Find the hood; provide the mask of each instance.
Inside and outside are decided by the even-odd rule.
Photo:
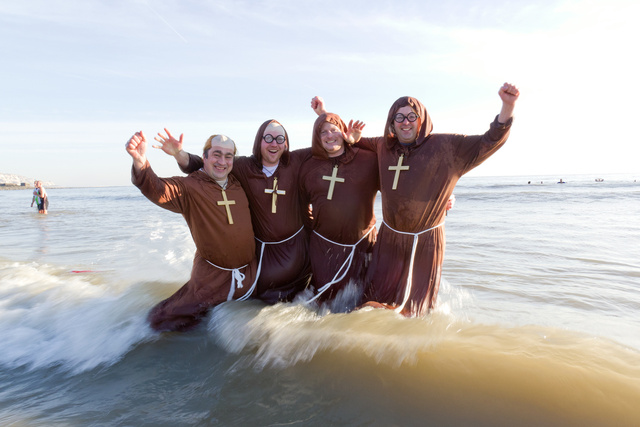
[[[406,96],[395,101],[389,111],[384,134],[387,147],[390,148],[396,144],[399,144],[391,129],[391,125],[394,124],[394,117],[400,108],[407,106],[409,106],[414,110],[421,120],[421,126],[418,133],[415,145],[420,145],[428,138],[432,131],[433,127],[430,117],[422,103],[415,98]]]
[[[330,123],[338,127],[343,133],[347,134],[347,127],[341,118],[337,114],[331,113],[324,113],[317,118],[314,124],[312,138],[312,157],[319,159],[329,159],[329,157],[323,146],[320,136],[321,129],[324,123]],[[346,160],[350,159],[353,154],[353,147],[345,141],[344,145],[345,151],[342,157]]]

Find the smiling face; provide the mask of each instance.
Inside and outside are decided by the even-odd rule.
[[[282,155],[288,147],[288,140],[281,144],[279,144],[276,139],[279,135],[286,139],[285,129],[280,124],[272,123],[267,126],[263,132],[260,151],[262,159],[263,166],[272,167],[278,165],[279,162]],[[270,135],[274,139],[268,143],[263,139],[267,135]]]
[[[344,141],[341,130],[335,125],[333,123],[325,122],[321,127],[320,134],[320,138],[323,147],[327,154],[330,158],[339,156],[344,153]]]
[[[233,162],[235,150],[235,145],[233,141],[224,135],[217,135],[211,139],[211,147],[204,153],[203,160],[204,164],[203,169],[209,176],[218,181],[226,180],[233,167]]]
[[[405,117],[403,121],[400,123],[394,121],[392,125],[396,137],[401,144],[411,144],[415,142],[421,125],[421,120],[419,117],[413,122],[411,122]],[[411,113],[417,113],[409,106],[403,106],[395,114],[401,114],[405,116],[409,115]]]

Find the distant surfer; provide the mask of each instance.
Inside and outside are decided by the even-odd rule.
[[[186,177],[160,178],[154,173],[146,157],[147,142],[143,132],[136,132],[126,144],[126,151],[133,157],[132,181],[149,200],[163,208],[182,215],[187,221],[196,249],[190,280],[170,297],[156,305],[149,314],[149,321],[152,328],[158,331],[185,331],[198,325],[211,308],[228,300],[248,298],[254,290],[257,265],[255,254],[255,244],[247,198],[239,182],[229,174],[232,169],[236,151],[235,142],[223,135],[213,135],[207,139],[203,149],[203,167]]]
[[[388,115],[383,137],[361,139],[357,145],[377,152],[382,199],[383,220],[366,278],[364,306],[389,307],[406,316],[422,316],[434,307],[439,289],[445,245],[444,221],[447,203],[459,178],[486,160],[506,142],[512,122],[515,103],[519,96],[519,90],[513,85],[506,83],[498,90],[503,107],[484,135],[432,134],[433,125],[425,107],[416,98],[400,97],[392,106]]]

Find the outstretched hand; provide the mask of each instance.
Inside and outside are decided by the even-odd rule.
[[[177,139],[167,130],[169,129],[164,128],[166,135],[159,133],[154,139],[162,145],[154,145],[151,147],[155,148],[160,149],[169,155],[175,157],[182,151],[183,141],[184,134],[180,134],[179,140]]]
[[[127,142],[125,145],[126,150],[133,159],[134,169],[139,170],[146,162],[146,156],[147,144],[146,139],[142,131],[139,131],[134,134]]]
[[[350,120],[349,125],[348,123],[347,133],[342,135],[344,139],[347,143],[352,144],[356,143],[360,140],[363,128],[365,127],[365,123],[358,120],[356,121]]]
[[[327,113],[326,109],[325,108],[324,102],[322,98],[318,96],[315,96],[311,101],[311,107],[316,113],[319,117],[322,114]]]

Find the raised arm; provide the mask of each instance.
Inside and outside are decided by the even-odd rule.
[[[513,115],[515,104],[520,94],[518,89],[516,86],[509,83],[504,83],[499,91],[499,95],[502,101],[502,107],[497,120],[501,123],[506,123]]]
[[[365,123],[358,120],[355,121],[351,120],[348,125],[347,132],[342,134],[343,139],[348,143],[351,144],[357,143],[360,140],[363,128],[365,127]],[[311,107],[318,116],[328,113],[325,107],[323,98],[316,96],[311,100]]]
[[[189,163],[189,154],[182,149],[183,143],[183,133],[177,140],[165,127],[164,130],[166,134],[159,133],[154,139],[162,145],[153,145],[153,148],[160,149],[169,155],[173,156],[176,160],[181,169],[183,169],[187,167]]]
[[[147,144],[146,139],[142,131],[135,133],[127,142],[125,146],[126,150],[133,159],[133,167],[136,173],[140,172],[142,168],[146,163],[147,160],[146,157]]]
[[[327,110],[325,109],[324,102],[322,98],[318,96],[315,96],[311,101],[311,107],[316,113],[319,117],[322,114],[327,113]]]

